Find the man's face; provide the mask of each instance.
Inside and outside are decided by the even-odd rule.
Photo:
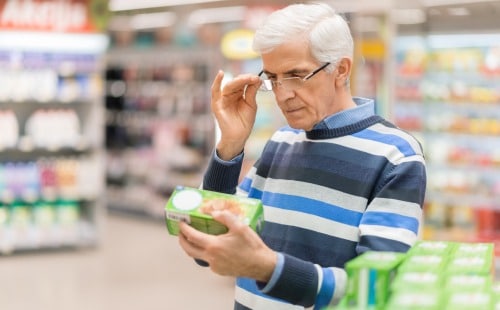
[[[329,73],[322,70],[305,82],[301,88],[294,90],[289,90],[284,87],[273,87],[273,91],[275,95],[278,105],[290,126],[297,129],[310,130],[318,123],[327,116],[339,111],[340,109],[335,102],[336,89],[335,88],[335,72]],[[269,79],[280,81],[284,78],[291,77],[304,77],[322,65],[314,60],[305,44],[302,40],[284,43],[270,52],[262,55],[263,65],[263,69]]]

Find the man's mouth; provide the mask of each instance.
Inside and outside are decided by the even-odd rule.
[[[298,108],[288,108],[286,111],[286,113],[293,113],[298,111],[302,109],[301,107],[296,107]]]

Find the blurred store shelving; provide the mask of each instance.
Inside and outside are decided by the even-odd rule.
[[[0,144],[0,253],[52,248],[90,246],[98,243],[105,204],[103,199],[104,187],[103,177],[104,155],[102,77],[105,67],[103,59],[109,39],[102,28],[104,16],[92,14],[107,11],[106,3],[81,1],[64,2],[48,1],[3,1],[0,6],[0,120],[1,133]],[[46,12],[43,19],[36,14],[41,11]],[[61,12],[73,12],[69,15],[60,15]]]
[[[293,1],[241,1],[177,2],[113,0],[109,2],[110,13],[100,11],[96,1],[74,1],[69,3],[89,4],[101,25],[106,21],[106,35],[73,33],[44,35],[30,31],[23,34],[37,52],[29,52],[11,43],[19,30],[8,29],[0,33],[0,97],[1,155],[0,176],[16,171],[15,175],[27,176],[32,165],[49,162],[51,167],[77,167],[72,171],[94,171],[99,182],[82,181],[82,184],[105,184],[108,208],[162,219],[164,205],[173,187],[178,184],[197,186],[217,136],[217,129],[209,109],[209,91],[213,77],[218,69],[224,69],[227,78],[242,73],[260,71],[261,61],[250,52],[251,31],[269,11]],[[417,136],[423,144],[428,162],[429,185],[426,200],[424,238],[489,241],[499,243],[500,215],[499,144],[500,122],[499,23],[500,1],[451,1],[445,0],[367,1],[327,0],[349,20],[356,41],[355,66],[351,84],[354,95],[375,98],[378,112]],[[247,149],[246,169],[252,164],[267,138],[283,121],[272,97],[259,94],[259,113],[253,137]],[[90,219],[98,212],[92,206],[100,185],[94,190],[82,185],[77,198],[80,212]],[[92,51],[88,40],[98,42],[100,48]],[[22,165],[18,170],[11,168],[11,161]],[[86,180],[91,177],[77,174],[76,179]],[[64,44],[46,44],[63,39]],[[40,135],[51,130],[60,134]],[[5,202],[1,210],[11,210]],[[15,187],[4,182],[2,187]],[[34,0],[22,3],[40,3]]]

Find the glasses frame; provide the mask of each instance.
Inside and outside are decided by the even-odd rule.
[[[280,80],[278,80],[262,79],[261,76],[264,72],[262,69],[258,75],[260,79],[261,78],[262,82],[261,86],[259,88],[260,91],[272,91],[276,89],[278,89],[278,87],[283,87],[289,91],[293,91],[302,88],[303,84],[299,88],[289,89],[283,86],[283,81],[290,80],[295,80],[295,79],[299,80],[303,83],[310,79],[314,76],[319,72],[324,69],[329,65],[332,63],[328,62],[327,62],[317,68],[302,78],[298,77],[289,77],[283,78]],[[268,88],[266,83],[268,80],[271,85],[271,89]]]

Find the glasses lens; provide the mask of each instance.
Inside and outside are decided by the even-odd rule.
[[[288,78],[284,78],[281,82],[281,86],[287,90],[291,91],[296,90],[302,87],[304,82],[302,78],[296,77],[290,77]]]
[[[261,79],[262,82],[259,88],[259,90],[264,91],[271,91],[273,88],[272,81],[268,79]]]

